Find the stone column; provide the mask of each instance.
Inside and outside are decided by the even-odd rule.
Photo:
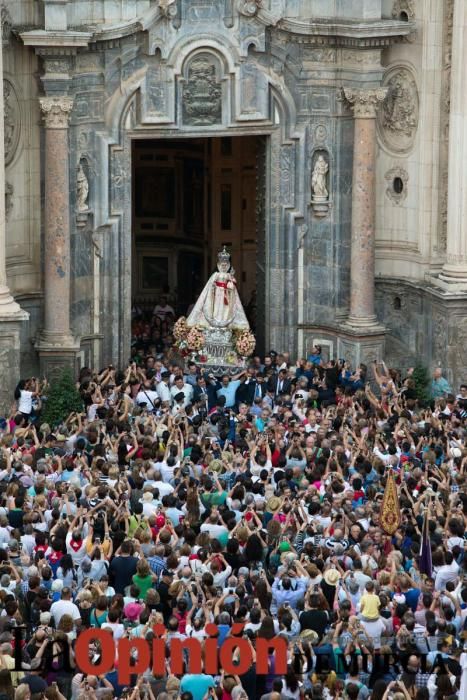
[[[379,105],[384,99],[388,89],[381,88],[358,90],[351,88],[344,88],[345,99],[352,105],[354,116],[354,138],[353,161],[351,260],[350,299],[350,313],[346,324],[359,329],[363,329],[378,326],[374,308],[375,246],[375,211],[376,207],[375,192],[376,111]]]
[[[20,377],[20,331],[22,323],[30,317],[27,312],[23,311],[13,298],[8,287],[6,268],[6,237],[5,200],[4,195],[5,187],[4,146],[4,112],[3,89],[0,89],[0,410],[2,414],[10,409],[13,399],[13,390]],[[0,79],[3,80],[3,59],[2,42],[0,39]]]
[[[41,358],[41,368],[47,376],[54,372],[63,365],[73,363],[77,348],[70,330],[70,229],[69,154],[68,131],[69,119],[73,104],[73,98],[66,96],[52,96],[39,99],[44,119],[45,131],[45,200],[44,204],[45,220],[44,253],[44,327],[37,347]]]
[[[439,279],[449,283],[452,291],[467,291],[467,235],[466,231],[467,211],[467,175],[466,171],[467,155],[467,93],[465,75],[467,63],[467,3],[463,0],[455,0],[453,21],[449,130],[448,198],[446,262]]]

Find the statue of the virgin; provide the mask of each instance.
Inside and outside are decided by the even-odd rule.
[[[187,319],[188,326],[197,326],[209,328],[249,329],[249,325],[237,289],[234,270],[231,266],[230,256],[225,247],[218,255],[217,271],[212,274],[204,288],[193,309]]]

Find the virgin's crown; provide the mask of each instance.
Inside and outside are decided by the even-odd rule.
[[[230,261],[230,255],[224,246],[223,250],[219,252],[218,257],[218,263],[229,263]]]

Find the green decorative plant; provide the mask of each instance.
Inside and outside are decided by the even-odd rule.
[[[421,365],[416,365],[412,374],[412,378],[415,384],[415,389],[417,396],[418,403],[423,406],[429,404],[431,398],[430,389],[431,379],[429,371],[427,368]]]
[[[71,412],[81,412],[83,409],[83,402],[75,384],[71,370],[65,367],[56,378],[52,380],[47,393],[47,399],[41,417],[41,421],[45,422],[54,427],[67,419]]]

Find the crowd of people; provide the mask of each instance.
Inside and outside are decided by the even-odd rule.
[[[108,367],[98,373],[84,367],[77,381],[84,408],[57,425],[45,425],[40,416],[48,389],[32,379],[19,382],[14,409],[1,424],[0,473],[0,698],[66,700],[209,700],[254,700],[449,700],[467,697],[467,567],[466,548],[467,384],[453,390],[438,368],[433,375],[430,401],[422,401],[411,369],[405,376],[381,363],[351,369],[346,361],[324,360],[319,347],[294,364],[286,353],[253,357],[245,370],[218,378],[189,361],[185,366],[175,356],[150,354],[150,345],[142,347],[123,371]],[[80,635],[89,628],[107,631],[117,640],[153,639],[156,624],[164,625],[166,671],[154,675],[151,664],[124,686],[119,678],[118,651],[106,673],[83,673],[75,648]],[[191,673],[173,674],[170,642],[194,638],[204,645],[209,623],[217,624],[217,653],[236,636],[249,646],[253,662],[247,670]],[[396,480],[400,510],[397,530],[389,535],[381,525],[385,488],[390,471]],[[424,518],[429,518],[432,572],[421,571],[420,548]],[[271,642],[267,673],[257,673],[255,651],[261,638]],[[278,674],[275,641],[281,637],[287,644],[286,674]],[[89,659],[98,668],[104,652],[98,638],[89,648]],[[137,654],[124,661],[138,667]]]

